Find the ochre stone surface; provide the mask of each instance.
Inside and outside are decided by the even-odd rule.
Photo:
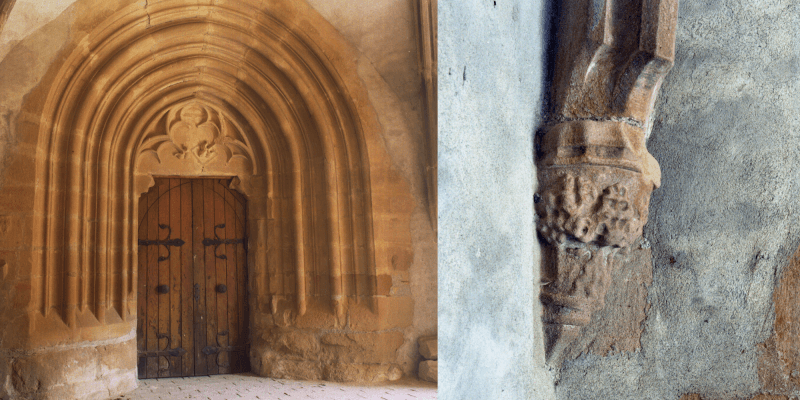
[[[751,400],[789,400],[789,397],[781,395],[759,394],[752,398]],[[684,394],[679,400],[703,400],[705,399],[698,394]]]
[[[17,0],[0,0],[0,32],[2,32],[3,28],[16,1]]]
[[[420,379],[431,382],[438,382],[438,361],[434,360],[425,360],[420,363],[419,370],[419,375]]]
[[[759,346],[758,374],[763,388],[773,393],[786,394],[791,394],[800,389],[800,308],[798,304],[797,295],[800,291],[800,248],[798,248],[783,271],[779,282],[773,294],[773,300],[775,308],[775,319],[773,336]]]
[[[29,352],[11,352],[5,360],[6,365],[0,368],[1,373],[5,367],[9,375],[10,385],[4,389],[11,398],[57,398],[106,399],[112,395],[132,390],[136,387],[135,368],[136,358],[135,340],[131,338],[126,341],[110,344],[104,342],[96,343],[82,343],[80,347],[63,350],[57,349],[39,349]]]
[[[422,337],[418,340],[420,353],[424,359],[429,360],[438,360],[438,340],[437,336],[425,336],[427,337]]]
[[[139,195],[147,191],[155,176],[234,177],[232,188],[247,197],[247,273],[251,364],[255,372],[275,377],[353,381],[396,379],[417,369],[416,339],[436,331],[436,282],[435,203],[430,140],[432,99],[425,97],[424,80],[418,68],[420,52],[426,52],[415,39],[417,34],[431,38],[435,24],[413,24],[420,10],[413,1],[369,5],[370,18],[394,23],[380,40],[369,42],[375,28],[357,15],[337,16],[327,4],[311,1],[190,1],[76,0],[63,14],[22,40],[0,63],[0,133],[9,140],[0,147],[0,394],[25,393],[38,398],[70,398],[118,395],[135,386],[136,341],[114,342],[136,330],[137,234]],[[60,353],[76,350],[77,368]],[[47,352],[55,362],[44,365]]]

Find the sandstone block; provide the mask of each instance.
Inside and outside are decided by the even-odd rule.
[[[437,336],[425,336],[427,337],[422,337],[418,340],[419,346],[419,351],[422,356],[427,360],[437,360],[438,356],[438,341]]]
[[[385,330],[410,326],[413,322],[414,304],[413,298],[403,296],[401,297],[379,297],[374,299],[376,312],[371,311],[366,309],[353,307],[350,311],[350,329],[361,331]]]
[[[438,361],[428,360],[420,363],[419,370],[418,374],[420,379],[423,380],[436,383],[438,380]]]
[[[321,342],[325,345],[323,349],[323,354],[329,354],[333,361],[347,363],[384,363],[392,361],[395,358],[397,349],[404,343],[403,333],[399,332],[384,332],[382,333],[330,333],[325,335],[321,338]]]

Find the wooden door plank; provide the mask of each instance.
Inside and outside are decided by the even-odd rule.
[[[147,309],[147,262],[148,246],[138,246],[138,260],[137,307],[137,352],[143,352],[147,350],[146,340],[147,336],[146,331]],[[137,217],[139,222],[138,231],[138,240],[147,240],[148,227],[144,219],[150,199],[150,192],[142,195],[139,200]],[[142,379],[146,377],[146,358],[143,357],[139,358],[137,353],[138,374],[138,378]]]
[[[206,356],[202,353],[202,349],[207,345],[207,334],[206,327],[207,323],[205,271],[205,251],[202,241],[204,237],[204,216],[203,185],[202,181],[196,180],[191,182],[192,190],[193,234],[192,240],[193,264],[193,293],[195,305],[194,322],[194,351],[195,375],[208,375]]]
[[[159,196],[158,207],[158,219],[159,225],[164,225],[168,227],[167,229],[159,229],[158,232],[157,240],[161,240],[166,239],[171,228],[170,223],[169,179],[159,179],[156,184]],[[158,300],[158,334],[162,336],[159,340],[158,344],[159,350],[169,350],[165,347],[170,344],[169,334],[170,326],[170,298],[169,293],[164,294],[157,292],[156,296]],[[170,281],[169,258],[172,249],[158,244],[159,258],[168,257],[167,259],[158,261],[157,265],[158,271],[158,285],[165,285],[169,288]],[[158,377],[168,377],[170,368],[171,361],[169,357],[158,357],[159,371]]]
[[[205,246],[205,253],[206,296],[207,300],[206,306],[207,324],[207,341],[206,346],[218,346],[217,340],[218,334],[217,328],[216,297],[216,267],[215,246]],[[218,224],[215,220],[213,181],[209,179],[202,180],[204,186],[203,195],[205,215],[203,219],[205,238],[214,239],[217,231],[214,227]],[[217,364],[216,355],[211,355],[206,358],[208,367],[208,374],[218,374],[219,370]]]
[[[237,263],[236,268],[237,296],[238,294],[237,304],[238,310],[237,314],[241,316],[238,322],[238,329],[240,341],[240,345],[248,345],[249,334],[247,321],[249,316],[247,299],[248,287],[246,268],[246,249],[247,239],[244,244],[235,246]],[[236,226],[236,236],[246,238],[247,226],[246,211],[244,201],[240,200],[235,202]],[[244,351],[237,354],[237,369],[233,372],[243,372],[249,370],[249,348]]]
[[[181,346],[186,352],[182,358],[181,371],[181,376],[195,376],[195,365],[194,360],[195,356],[194,335],[194,312],[195,308],[193,292],[194,277],[193,272],[193,261],[192,196],[192,189],[191,180],[180,179],[180,217],[181,223],[180,227],[181,237],[186,243],[181,249],[180,254],[181,278],[181,319],[180,323],[181,339]]]
[[[228,255],[226,262],[227,271],[226,272],[228,293],[227,301],[229,336],[229,342],[231,346],[235,346],[239,345],[240,340],[238,306],[237,272],[238,257],[237,256],[236,247],[243,245],[227,244],[225,247],[225,254]],[[233,194],[230,189],[223,188],[225,199],[225,234],[227,238],[237,239],[244,236],[236,236],[236,220],[234,204],[235,200]],[[235,373],[239,355],[232,352],[229,356],[228,361],[231,367],[230,371]]]
[[[219,345],[225,347],[230,345],[230,330],[228,317],[227,264],[228,259],[227,252],[227,245],[220,245],[217,253],[225,256],[225,260],[215,256],[216,279],[214,286],[225,285],[226,289],[225,294],[216,290],[217,324],[217,334]],[[220,239],[225,240],[233,237],[226,236],[227,222],[225,216],[225,188],[220,184],[220,180],[212,180],[212,189],[214,196],[215,225],[221,224],[225,224],[225,228],[218,229]],[[223,374],[230,373],[230,358],[228,352],[221,352],[217,358],[218,373]]]
[[[158,284],[158,261],[159,249],[155,246],[148,246],[147,259],[147,284],[146,288],[147,310],[146,330],[147,340],[147,351],[159,351],[159,339],[157,338],[158,320],[158,300],[155,289]],[[159,205],[156,199],[148,209],[146,222],[147,226],[147,240],[157,240],[159,231],[158,224],[158,209]],[[154,378],[158,377],[158,359],[153,357],[148,357],[146,363],[146,378]],[[158,189],[151,189],[153,197],[158,198]]]
[[[170,305],[169,316],[170,326],[169,331],[171,348],[176,348],[180,347],[181,339],[180,331],[181,311],[181,254],[183,246],[172,247],[169,262],[170,283],[169,286]],[[185,240],[181,234],[181,201],[180,180],[174,178],[169,180],[169,218],[172,234],[171,238]],[[171,356],[170,365],[169,376],[174,377],[181,376],[182,366],[182,358],[179,356]]]

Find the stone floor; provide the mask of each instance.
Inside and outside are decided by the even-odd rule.
[[[134,392],[118,398],[122,400],[136,399],[149,400],[165,399],[172,400],[195,399],[226,400],[252,399],[287,400],[295,399],[342,400],[435,400],[437,396],[436,384],[405,378],[397,382],[362,385],[314,381],[299,381],[264,378],[249,374],[235,374],[204,377],[157,379],[140,380],[138,389]]]

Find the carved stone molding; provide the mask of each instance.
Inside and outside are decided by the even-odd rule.
[[[0,0],[0,32],[2,32],[4,26],[12,10],[16,0]]]
[[[258,5],[248,2],[196,5],[177,0],[165,0],[125,6],[84,39],[92,50],[77,46],[51,81],[42,111],[41,123],[37,125],[36,180],[41,182],[34,197],[33,243],[38,250],[32,261],[31,309],[32,330],[68,337],[70,330],[101,326],[129,326],[136,316],[136,238],[139,195],[152,186],[153,176],[233,177],[231,187],[248,197],[248,257],[251,306],[256,314],[271,315],[258,321],[296,320],[312,310],[315,321],[341,327],[349,310],[375,312],[379,304],[378,283],[390,279],[376,267],[371,186],[372,159],[366,149],[375,132],[365,120],[373,111],[357,102],[346,85],[357,81],[349,74],[346,81],[319,57],[315,43],[302,31],[281,22],[289,1]]]
[[[651,191],[660,186],[660,171],[657,161],[648,153],[645,143],[655,99],[664,77],[671,67],[673,58],[677,7],[677,0],[561,0],[559,4],[557,52],[554,69],[549,120],[537,137],[539,190],[535,198],[539,234],[544,246],[541,299],[543,303],[548,363],[558,368],[568,355],[580,354],[587,340],[578,340],[599,310],[604,310],[613,274],[623,256],[641,236],[643,227],[647,220]]]
[[[216,107],[196,101],[175,106],[153,122],[142,139],[136,159],[136,173],[135,192],[138,197],[154,185],[153,176],[228,176],[233,175],[239,178],[239,182],[249,182],[251,176],[256,174],[253,151],[242,131],[235,121]]]

